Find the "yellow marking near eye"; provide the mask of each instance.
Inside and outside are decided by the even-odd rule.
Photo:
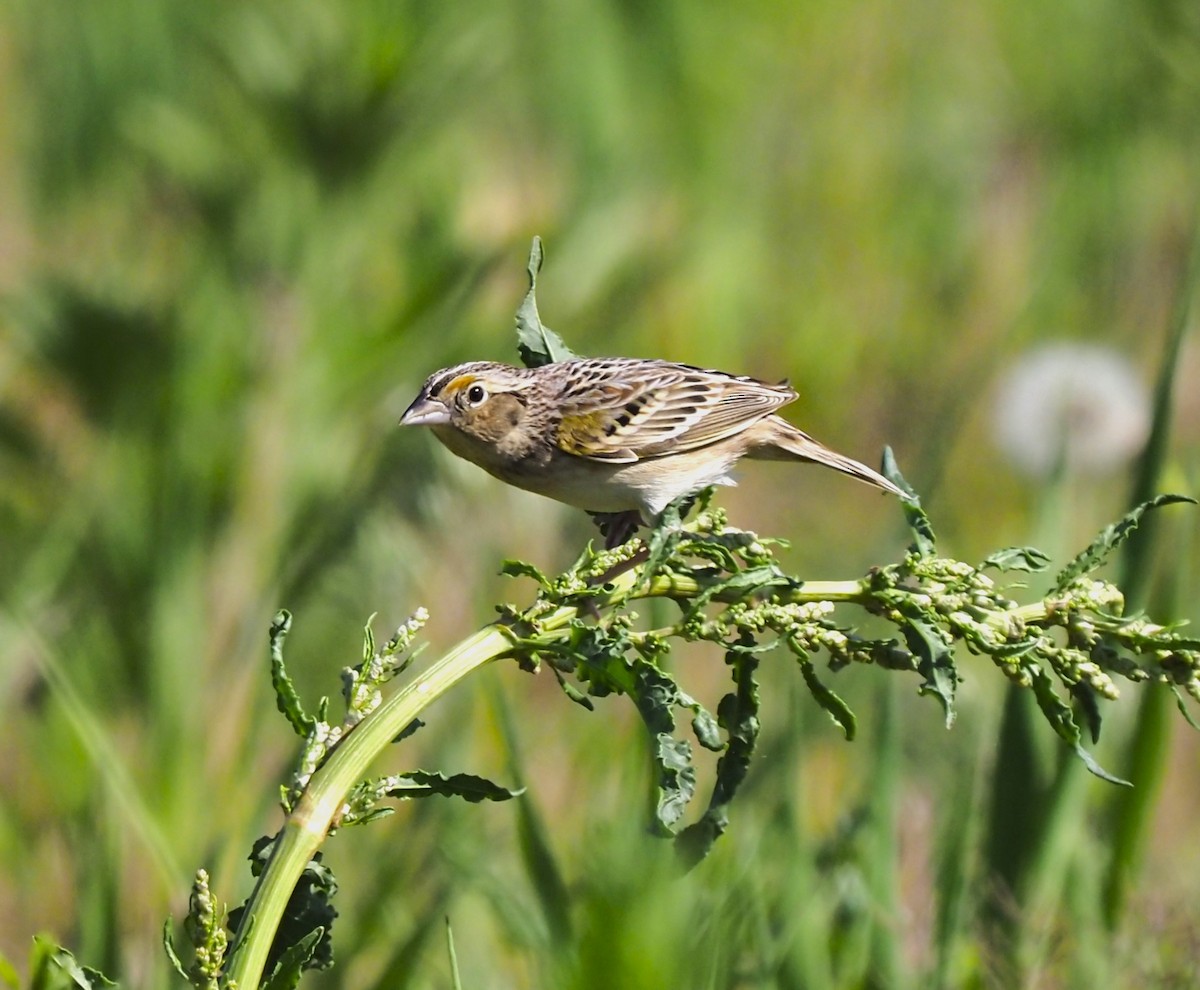
[[[466,387],[478,380],[478,376],[471,374],[464,374],[456,377],[444,386],[444,391],[454,392]]]

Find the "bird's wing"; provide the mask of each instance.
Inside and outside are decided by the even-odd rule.
[[[785,383],[773,385],[753,379],[666,362],[613,359],[584,361],[562,388],[557,404],[561,414],[556,440],[561,450],[580,456],[621,463],[704,446],[737,434],[797,397],[795,391]]]

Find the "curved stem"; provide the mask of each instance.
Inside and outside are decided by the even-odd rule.
[[[249,900],[225,976],[226,983],[246,990],[259,985],[273,939],[294,886],[344,806],[345,796],[379,755],[424,709],[462,679],[504,654],[512,644],[503,626],[491,625],[468,637],[356,726],[341,742],[312,777],[308,787],[281,830],[269,862]]]
[[[366,772],[371,764],[430,704],[470,674],[507,653],[515,643],[510,629],[496,622],[469,636],[380,706],[347,734],[313,775],[303,795],[283,825],[269,861],[250,898],[231,951],[224,983],[245,990],[259,986],[273,940],[292,892],[303,871],[344,809],[346,795]],[[538,620],[542,634],[560,631],[579,613],[575,606],[561,606]],[[610,605],[626,597],[638,578],[635,570],[618,577],[606,587],[601,604]]]

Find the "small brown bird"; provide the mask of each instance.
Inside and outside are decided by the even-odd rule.
[[[400,421],[402,425],[428,425],[447,448],[508,484],[596,513],[609,547],[624,541],[641,522],[654,523],[670,502],[711,485],[732,485],[731,470],[741,458],[820,463],[904,498],[901,489],[867,466],[828,449],[774,413],[798,395],[786,382],[778,384],[659,360],[600,358],[554,362],[531,370],[492,362],[471,362],[438,371],[430,376]]]

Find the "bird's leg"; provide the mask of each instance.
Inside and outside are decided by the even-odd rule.
[[[604,549],[613,549],[623,544],[632,538],[638,528],[643,522],[640,512],[636,510],[628,510],[620,512],[605,513],[597,512],[589,513],[597,525],[604,539]]]

